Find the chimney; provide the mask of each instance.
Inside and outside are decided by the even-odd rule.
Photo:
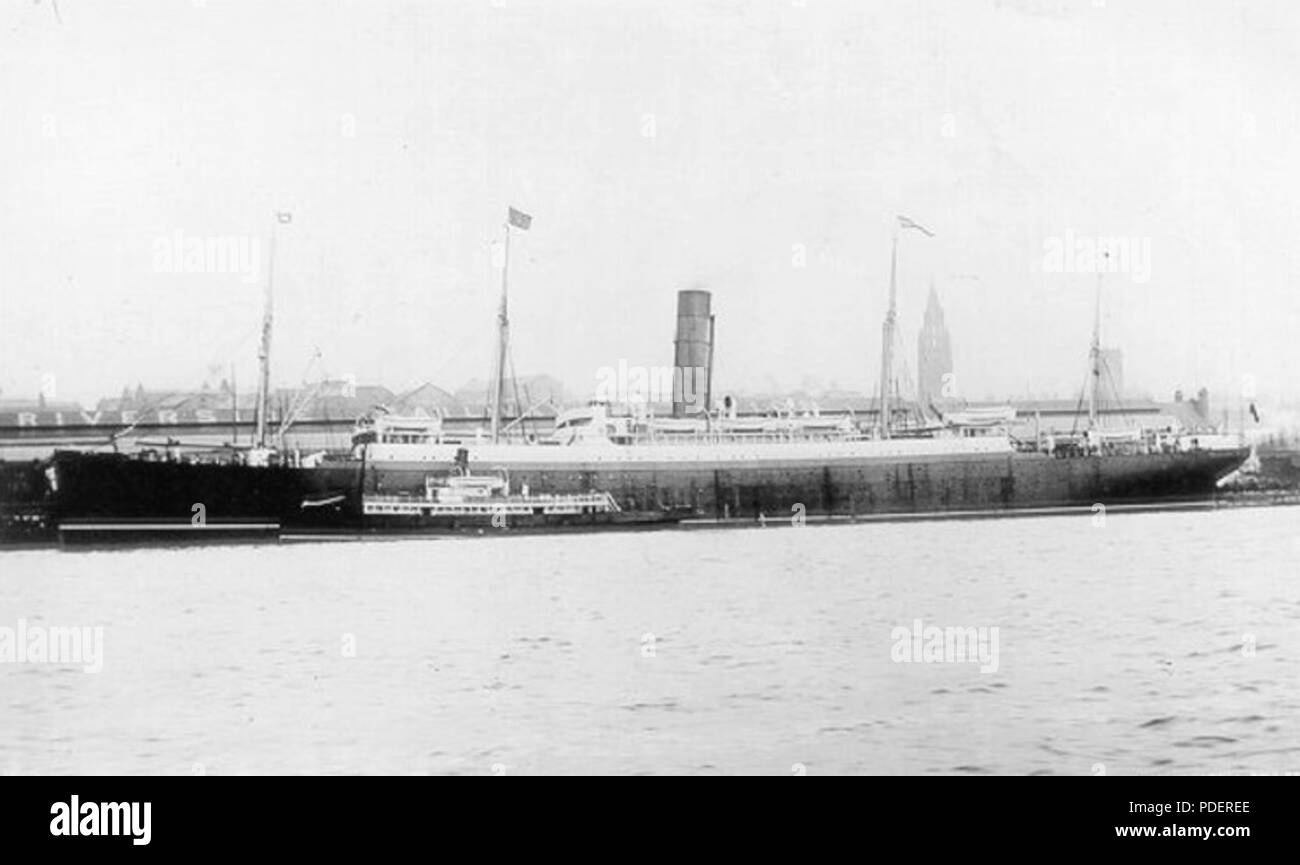
[[[683,290],[678,292],[676,336],[674,342],[674,378],[672,411],[673,417],[679,418],[706,410],[711,398],[713,323],[710,292],[702,290]]]

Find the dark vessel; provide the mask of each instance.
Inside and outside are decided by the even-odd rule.
[[[159,540],[171,543],[198,541],[204,542],[276,538],[284,531],[357,526],[360,513],[360,466],[345,463],[335,467],[261,466],[161,458],[157,455],[135,455],[58,452],[50,459],[48,510],[60,541],[71,544],[129,542]]]

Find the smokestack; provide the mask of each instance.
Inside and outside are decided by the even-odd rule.
[[[679,418],[703,411],[710,393],[712,335],[711,293],[703,290],[681,290],[678,294],[674,365],[673,417]]]

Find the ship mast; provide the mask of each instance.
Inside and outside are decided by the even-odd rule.
[[[267,438],[267,417],[269,398],[270,358],[273,320],[273,284],[277,231],[277,224],[291,222],[291,214],[284,212],[275,212],[273,217],[269,239],[267,266],[267,276],[264,300],[264,310],[261,340],[259,350],[259,374],[257,400],[255,446],[261,450],[265,450]]]
[[[1098,425],[1098,396],[1101,373],[1101,353],[1100,340],[1102,284],[1105,266],[1098,271],[1095,296],[1094,325],[1090,353],[1089,425],[1090,429],[1096,429]],[[1110,253],[1105,252],[1106,258]]]
[[[882,346],[880,400],[880,429],[882,438],[891,438],[891,398],[893,350],[896,328],[896,283],[897,255],[899,236],[902,229],[915,229],[932,238],[934,234],[922,225],[902,215],[897,215],[892,240],[888,310],[882,328]]]
[[[892,353],[896,323],[896,268],[899,228],[896,224],[892,239],[888,310],[882,326],[882,349],[880,395],[880,428],[882,438],[890,438],[891,407],[890,402],[890,390],[892,375]]]
[[[230,376],[231,410],[232,408],[231,421],[232,444],[238,445],[238,397],[236,373],[236,366],[232,363],[230,369]]]
[[[494,371],[491,395],[491,436],[494,443],[498,441],[501,433],[502,409],[504,390],[504,382],[509,355],[508,350],[509,327],[508,312],[508,277],[511,230],[512,226],[526,232],[531,226],[532,216],[509,206],[504,227],[505,233],[502,268],[501,298],[498,316],[498,333],[497,350],[494,360]],[[519,402],[517,390],[517,374],[516,377],[516,402]]]
[[[509,218],[505,224],[504,255],[502,269],[501,295],[498,318],[497,351],[494,360],[494,368],[491,417],[491,442],[496,443],[499,439],[501,421],[505,371],[507,359],[509,327],[508,316],[508,268],[511,231]]]

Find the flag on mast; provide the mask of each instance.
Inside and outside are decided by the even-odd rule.
[[[918,223],[903,215],[897,215],[898,224],[900,228],[906,229],[910,228],[915,229],[920,231],[929,237],[934,237],[934,233]]]
[[[508,212],[508,220],[509,224],[522,230],[527,230],[531,227],[532,216],[516,209],[513,207],[509,207]]]

